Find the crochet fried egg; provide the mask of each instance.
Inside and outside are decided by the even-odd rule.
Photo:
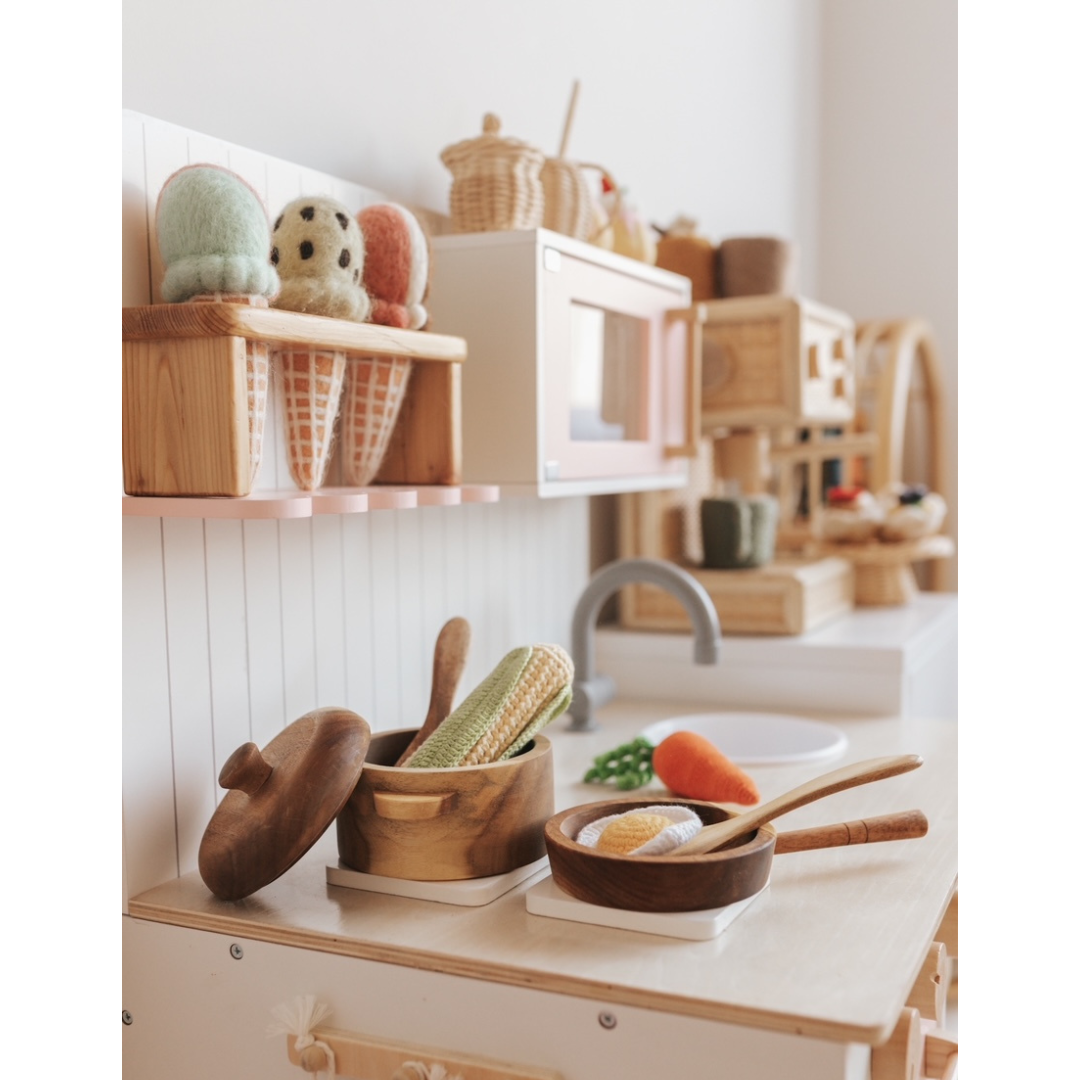
[[[687,807],[675,805],[656,805],[605,816],[585,826],[576,837],[575,842],[608,854],[659,855],[666,854],[689,840],[701,830],[702,822],[699,816]]]
[[[371,308],[370,298],[363,286],[365,249],[363,236],[354,217],[342,203],[328,197],[303,196],[287,204],[275,221],[272,233],[271,262],[276,268],[281,281],[281,290],[273,305],[278,308],[363,322],[368,318]]]

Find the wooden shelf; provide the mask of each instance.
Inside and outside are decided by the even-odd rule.
[[[466,503],[492,503],[500,500],[499,487],[492,485],[435,486],[376,486],[364,488],[323,488],[311,493],[294,490],[259,491],[240,498],[156,497],[122,496],[122,512],[124,516],[200,518],[209,519],[287,519],[339,514],[351,514],[377,510],[399,510],[425,506],[448,506]]]
[[[293,503],[292,492],[261,494],[254,483],[264,445],[264,420],[276,391],[273,369],[296,349],[332,354],[336,375],[320,393],[344,395],[343,372],[394,359],[411,362],[411,374],[374,483],[381,488],[458,488],[461,483],[461,408],[460,369],[468,351],[462,338],[225,302],[164,304],[123,308],[123,435],[124,491],[131,496],[180,499],[257,498],[250,508],[226,516],[294,516],[324,512],[356,512],[362,509],[356,491],[304,509]],[[320,479],[325,479],[327,443],[325,429],[315,439]],[[330,404],[337,415],[339,399],[318,405],[302,403],[301,415],[324,408],[324,427]],[[367,500],[371,509],[386,505],[381,494]],[[309,487],[290,466],[297,489]],[[454,496],[437,496],[436,502],[456,501]],[[346,508],[328,509],[335,499]],[[390,505],[401,504],[399,495],[390,498]],[[307,444],[296,453],[312,454]],[[372,435],[361,423],[364,440]],[[307,424],[319,432],[318,421]]]
[[[123,308],[122,338],[125,342],[228,336],[279,344],[302,345],[340,350],[363,355],[394,355],[429,361],[462,362],[466,359],[466,344],[462,338],[420,331],[412,331],[269,308],[250,307],[236,304],[187,304],[179,303]]]

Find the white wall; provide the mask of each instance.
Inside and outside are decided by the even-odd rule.
[[[772,0],[671,0],[665,3],[551,0],[533,9],[496,0],[400,0],[393,4],[315,0],[307,3],[189,0],[180,11],[142,0],[124,6],[124,107],[444,212],[451,179],[437,157],[445,145],[477,134],[485,111],[501,114],[506,132],[555,151],[573,78],[583,80],[570,156],[602,163],[625,185],[647,219],[664,224],[682,211],[696,217],[705,236],[772,232],[798,241],[803,252],[803,292],[857,315],[922,314],[932,319],[944,347],[955,418],[955,4],[933,0]],[[432,513],[413,545],[425,565],[439,562],[442,530],[465,529],[455,550],[473,560],[468,594],[462,594],[460,565],[448,558],[433,579],[447,610],[422,606],[430,582],[404,560],[395,566],[393,593],[405,605],[387,616],[394,639],[430,649],[430,630],[446,614],[490,615],[498,585],[487,582],[479,559],[501,559],[509,580],[529,571],[532,535],[582,552],[569,573],[556,574],[504,625],[494,625],[480,661],[490,663],[518,639],[561,634],[587,559],[587,517],[580,504],[561,512],[508,507]],[[212,796],[211,735],[197,702],[184,691],[157,704],[153,720],[163,734],[181,714],[180,736],[203,740],[192,759],[199,790],[185,817],[185,791],[170,785],[162,818],[128,818],[129,841],[149,853],[164,834],[173,853],[159,866],[139,858],[133,887],[190,866],[191,846]],[[186,536],[172,572],[198,592],[206,541]],[[125,619],[125,636],[171,617],[160,596],[134,593],[136,617]],[[166,565],[171,528],[127,539],[145,566]],[[412,683],[378,704],[382,715],[415,715],[425,693]],[[238,679],[234,715],[250,715],[246,679]],[[308,588],[309,569],[287,571],[282,588]],[[164,775],[186,749],[156,747]],[[289,526],[278,542],[314,543],[304,528]],[[286,697],[277,723],[310,706]],[[205,656],[192,686],[205,687],[212,665]],[[167,666],[184,658],[158,652],[155,663]],[[307,659],[296,676],[316,685]],[[235,561],[243,546],[233,537],[227,550]],[[126,695],[150,683],[125,683]],[[272,559],[266,581],[282,570]]]
[[[944,494],[952,510],[947,528],[955,538],[957,529],[958,239],[957,4],[952,0],[823,0],[821,34],[821,191],[817,280],[820,301],[850,312],[857,319],[921,316],[929,321],[942,356],[946,388],[946,474],[952,479]],[[956,562],[950,559],[945,586],[956,589]]]
[[[303,4],[244,0],[188,0],[180,11],[149,0],[127,0],[124,6],[123,106],[384,191],[396,198],[446,212],[451,177],[438,158],[443,147],[479,135],[484,112],[500,115],[504,133],[531,142],[551,155],[557,151],[574,78],[581,86],[568,155],[607,167],[648,220],[667,225],[680,211],[698,217],[703,234],[715,240],[735,232],[769,232],[795,238],[813,251],[816,207],[816,0],[673,0],[663,3],[609,0],[546,0],[532,8],[502,0],[394,0],[312,0]]]
[[[127,0],[124,6],[123,102],[126,107],[384,191],[396,198],[446,212],[451,178],[438,156],[446,145],[478,135],[484,112],[495,111],[509,134],[556,152],[573,79],[582,83],[569,149],[570,157],[607,166],[648,220],[667,225],[680,212],[697,218],[701,232],[715,242],[731,234],[771,233],[795,240],[801,248],[802,292],[861,318],[922,315],[930,321],[942,351],[948,394],[950,530],[956,531],[957,282],[956,159],[957,3],[953,0],[630,0],[548,0],[532,9],[498,0],[313,1],[304,5],[260,0],[190,0],[180,13],[147,0]]]

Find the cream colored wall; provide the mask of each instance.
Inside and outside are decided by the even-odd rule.
[[[485,111],[501,116],[504,133],[532,142],[553,155],[557,151],[573,79],[582,83],[568,154],[607,166],[648,220],[667,225],[679,212],[697,216],[704,234],[716,240],[733,233],[768,232],[800,239],[812,277],[816,206],[817,0],[672,0],[663,4],[612,0],[549,0],[531,7],[499,0],[394,0],[312,0],[303,4],[242,0],[187,0],[181,12],[147,0],[125,2],[123,106],[387,192],[402,200],[447,211],[450,176],[438,157],[446,145],[479,135]]]
[[[957,4],[951,0],[823,0],[821,31],[821,151],[818,282],[819,299],[861,318],[919,316],[928,319],[940,349],[946,390],[946,472],[950,479],[945,495],[952,510],[947,528],[956,537],[958,504],[957,477],[958,330]],[[946,585],[956,589],[956,559],[949,560]]]
[[[671,0],[667,2],[550,0],[531,9],[495,0],[274,3],[251,0],[188,0],[181,15],[149,0],[129,0],[124,5],[123,102],[126,107],[381,190],[407,201],[446,211],[451,177],[437,157],[444,146],[476,135],[487,110],[502,117],[505,132],[556,152],[573,79],[583,82],[569,148],[571,157],[605,164],[648,220],[665,225],[681,212],[698,218],[701,232],[715,242],[731,234],[772,233],[796,240],[802,252],[802,292],[861,318],[919,315],[929,318],[941,346],[948,390],[950,500],[955,533],[957,358],[956,130],[957,4],[947,0]]]

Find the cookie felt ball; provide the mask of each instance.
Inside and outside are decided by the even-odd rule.
[[[423,303],[428,288],[430,259],[428,238],[418,219],[405,207],[391,203],[380,203],[362,209],[356,216],[365,242],[365,260],[362,280],[372,302],[371,322],[404,329],[420,329],[426,324],[428,316]]]
[[[365,256],[364,239],[356,220],[343,204],[328,197],[303,196],[287,204],[275,221],[272,234],[271,260],[281,278],[281,290],[274,304],[277,308],[363,322],[370,313],[370,300],[362,284]]]
[[[169,303],[185,302],[195,296],[220,293],[271,297],[278,291],[279,277],[271,262],[269,221],[262,199],[239,175],[215,165],[199,164],[182,168],[167,179],[158,198],[155,218],[158,246],[166,269],[162,285],[162,298]]]

